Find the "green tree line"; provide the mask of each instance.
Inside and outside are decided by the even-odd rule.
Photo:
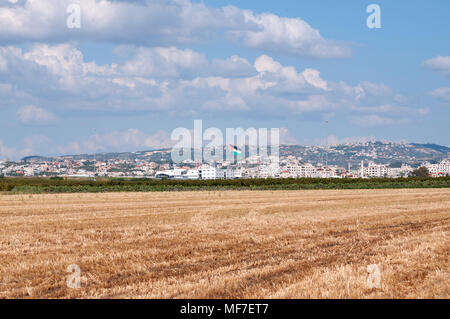
[[[82,192],[139,192],[162,191],[205,190],[286,190],[317,189],[362,189],[385,188],[450,188],[450,177],[432,178],[428,177],[390,178],[353,179],[317,178],[251,179],[243,179],[225,180],[221,179],[209,180],[133,179],[114,178],[88,179],[39,178],[0,178],[0,191],[12,193],[59,193]]]

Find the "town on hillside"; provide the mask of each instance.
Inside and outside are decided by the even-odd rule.
[[[161,178],[194,180],[252,178],[358,178],[381,177],[394,178],[411,176],[414,171],[420,167],[426,167],[428,177],[450,176],[450,153],[446,147],[432,144],[415,144],[372,142],[323,147],[319,146],[304,147],[300,146],[281,146],[279,158],[269,157],[264,161],[258,156],[243,156],[232,162],[225,160],[208,164],[196,162],[190,159],[177,164],[170,161],[170,150],[158,150],[142,152],[66,156],[50,158],[36,156],[25,158],[19,161],[0,160],[0,176],[28,176],[80,178],[112,177],[131,178]]]

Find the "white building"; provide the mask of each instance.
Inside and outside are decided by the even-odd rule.
[[[377,164],[373,162],[369,162],[368,166],[365,170],[363,175],[365,176],[372,177],[387,177],[389,172],[389,168],[385,165],[381,164]]]
[[[161,171],[157,171],[155,175],[155,177],[160,178],[170,178],[181,179],[185,175],[186,169],[178,168],[173,168],[175,169]]]
[[[24,175],[27,176],[33,176],[35,175],[34,170],[34,168],[30,166],[26,167],[24,169]]]
[[[263,178],[274,178],[279,176],[281,172],[280,165],[279,167],[278,163],[270,163],[272,164],[260,165],[258,168],[258,177]]]
[[[424,165],[428,170],[431,176],[436,177],[450,175],[450,161],[448,160],[444,160],[437,164],[424,163]]]
[[[206,180],[217,179],[228,179],[241,178],[242,176],[241,171],[236,171],[231,168],[222,169],[205,164],[200,167],[195,169],[185,169],[175,168],[171,170],[165,170],[156,172],[156,177],[159,178],[192,179],[190,180],[198,179]]]
[[[307,164],[299,165],[288,165],[286,168],[287,172],[288,170],[289,177],[297,178],[300,177],[317,177],[318,175],[317,168],[311,164],[309,163],[305,163]]]
[[[234,177],[235,179],[240,178],[244,177],[243,176],[243,173],[241,169],[237,169],[233,170],[234,172]]]
[[[388,173],[388,177],[407,177],[413,170],[414,169],[410,166],[405,164],[401,164],[403,165],[399,168],[389,168]]]
[[[216,172],[216,178],[223,179],[234,179],[235,177],[235,170],[231,168],[227,168],[225,169],[217,169]]]
[[[218,175],[218,168],[213,167],[208,165],[202,165],[199,169],[199,175],[200,179],[204,180],[215,179],[219,177],[217,176],[221,174],[219,173]]]
[[[386,177],[393,178],[397,177],[408,176],[413,169],[411,166],[403,164],[400,168],[391,168],[386,165],[382,164],[377,164],[373,162],[369,162],[367,167],[364,166],[363,162],[361,162],[360,177]]]
[[[185,178],[190,179],[199,179],[199,170],[197,169],[191,169],[187,170],[187,171],[185,175]]]

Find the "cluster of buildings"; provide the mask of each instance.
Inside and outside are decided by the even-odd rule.
[[[204,180],[219,179],[234,179],[243,177],[241,169],[227,168],[220,168],[216,166],[206,165],[206,164],[196,168],[176,167],[172,169],[168,170],[161,171],[157,171],[155,175],[156,178],[162,178],[185,179],[200,179]]]
[[[404,164],[397,168],[390,167],[386,165],[378,164],[370,162],[366,167],[362,162],[361,164],[360,173],[360,177],[391,177],[391,178],[408,176],[415,168]],[[428,162],[423,163],[418,167],[427,167],[430,177],[450,176],[450,160],[442,160],[440,163],[432,164]]]
[[[358,168],[346,168],[333,165],[325,166],[321,164],[314,165],[310,163],[300,163],[294,159],[283,160],[279,163],[266,163],[250,167],[243,166],[237,167],[226,167],[206,165],[202,165],[198,168],[176,167],[167,170],[157,171],[155,177],[160,178],[189,179],[223,179],[246,178],[372,178],[376,177],[381,178],[391,178],[408,177],[415,168],[409,165],[404,164],[399,167],[391,167],[387,165],[370,162],[366,165],[363,161]],[[450,161],[444,160],[437,164],[424,163],[418,167],[425,166],[429,171],[429,175],[433,177],[450,176]]]
[[[444,160],[439,163],[435,164],[431,164],[427,162],[422,165],[424,166],[428,169],[429,173],[429,175],[433,177],[446,176],[450,175],[450,160]]]
[[[0,175],[9,176],[37,176],[50,177],[54,176],[71,177],[139,177],[154,176],[156,168],[161,167],[165,165],[160,165],[154,162],[148,162],[118,159],[106,160],[86,160],[88,159],[75,160],[71,158],[61,158],[63,159],[45,160],[32,160],[13,162],[6,160],[0,160]]]
[[[119,159],[99,160],[87,159],[75,160],[71,158],[61,158],[54,160],[32,160],[13,162],[6,160],[0,161],[0,175],[7,176],[28,176],[97,177],[123,177],[146,178],[163,178],[197,180],[252,178],[355,178],[386,177],[390,178],[407,177],[416,167],[404,164],[399,167],[393,167],[383,164],[378,164],[372,161],[367,162],[361,161],[360,165],[344,167],[335,165],[326,165],[319,163],[315,165],[303,162],[300,158],[291,155],[263,162],[257,157],[243,159],[235,163],[222,162],[211,164],[200,164],[192,162],[176,165],[168,163],[150,161],[143,159]],[[433,164],[426,162],[417,167],[426,166],[431,177],[450,176],[450,160],[442,160],[441,162]]]

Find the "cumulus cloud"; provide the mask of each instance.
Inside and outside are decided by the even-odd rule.
[[[429,107],[414,108],[406,106],[389,104],[382,104],[384,105],[368,106],[352,106],[352,110],[359,112],[370,113],[384,113],[392,115],[403,115],[407,114],[412,115],[427,115],[430,111]]]
[[[13,147],[6,145],[0,138],[0,159],[5,159],[16,160],[27,156],[34,155],[38,155],[47,152],[51,150],[50,143],[49,144],[50,139],[44,135],[32,135],[24,138],[21,146],[16,145]]]
[[[302,74],[304,77],[306,82],[316,88],[319,88],[325,91],[328,91],[327,82],[320,77],[320,73],[318,70],[310,69],[306,69]]]
[[[33,105],[28,105],[19,109],[17,113],[18,117],[22,124],[31,125],[47,125],[52,123],[56,119],[54,115],[50,112],[49,112],[42,108],[37,107]]]
[[[271,57],[266,55],[262,55],[255,60],[254,65],[255,69],[260,73],[259,80],[265,83],[261,88],[268,89],[275,92],[284,93],[304,93],[311,92],[309,93],[328,91],[328,85],[326,81],[320,77],[320,71],[313,69],[306,69],[300,73],[293,66],[283,66]]]
[[[258,14],[232,6],[217,8],[209,7],[202,3],[193,3],[188,0],[158,0],[137,2],[82,0],[77,1],[81,8],[81,29],[68,29],[65,22],[70,15],[65,11],[72,0],[55,1],[51,0],[28,0],[21,3],[0,7],[0,43],[13,44],[26,41],[47,42],[60,42],[74,40],[106,41],[121,44],[132,44],[153,47],[205,42],[222,37],[223,41],[230,39],[252,48],[276,51],[293,55],[320,58],[336,58],[349,57],[351,53],[350,45],[329,40],[322,37],[319,31],[310,26],[307,22],[299,18],[285,18],[270,14]]]
[[[441,100],[445,102],[450,102],[450,88],[438,88],[430,92],[430,95]]]
[[[234,55],[229,58],[225,59],[214,59],[210,64],[210,69],[209,73],[215,75],[220,75],[226,77],[248,77],[253,76],[257,74],[257,72],[254,66],[250,64],[248,60],[237,55]]]
[[[299,144],[298,141],[295,137],[291,135],[288,128],[281,127],[279,131],[280,137],[280,144],[285,145],[297,145]]]
[[[3,159],[7,158],[10,159],[15,159],[26,153],[27,152],[24,153],[14,148],[8,147],[0,138],[0,158]]]
[[[437,56],[435,57],[427,60],[423,62],[423,66],[430,69],[441,72],[445,74],[450,75],[450,56]]]
[[[0,71],[6,71],[7,68],[6,59],[0,56]]]
[[[252,62],[236,55],[223,59],[207,59],[205,55],[190,49],[180,49],[175,47],[153,48],[130,46],[119,46],[113,51],[120,56],[119,62],[100,65],[93,61],[88,62],[80,50],[72,44],[34,44],[26,50],[9,46],[0,48],[0,58],[5,61],[6,71],[1,73],[0,94],[3,100],[18,100],[22,105],[39,104],[59,112],[74,111],[130,114],[138,112],[162,113],[167,117],[191,117],[203,115],[215,115],[219,112],[230,113],[248,118],[266,116],[280,119],[302,114],[340,111],[344,115],[352,112],[377,113],[404,113],[412,117],[418,112],[426,113],[426,108],[419,110],[406,106],[392,89],[384,84],[365,81],[352,85],[342,82],[332,82],[323,78],[319,70],[310,68],[299,70],[292,66],[284,65],[267,55],[261,55]],[[23,123],[34,124],[51,122],[52,116],[48,111],[30,108],[20,111]]]
[[[388,96],[393,94],[394,93],[392,89],[388,86],[383,83],[375,83],[367,81],[363,81],[357,86],[360,87],[366,95],[366,93],[374,96]]]
[[[229,77],[246,77],[257,73],[254,67],[244,58],[234,55],[226,59],[215,59],[208,61],[204,54],[188,49],[179,49],[175,47],[166,47],[150,48],[127,46],[120,46],[114,51],[123,57],[128,57],[128,60],[121,66],[119,71],[129,76],[139,76],[159,78],[176,78],[197,75],[213,75]]]
[[[320,58],[343,58],[351,56],[350,46],[325,39],[321,36],[319,31],[313,28],[306,22],[298,18],[285,18],[266,13],[262,14],[255,14],[250,11],[244,11],[244,15],[247,21],[259,26],[256,30],[233,31],[237,37],[242,38],[246,45],[253,48],[263,49],[267,51],[274,51],[283,52],[299,56],[306,56]]]
[[[338,107],[336,103],[331,101],[326,97],[322,95],[310,95],[307,99],[303,100],[291,101],[289,103],[289,108],[294,112],[292,113],[298,114],[306,112],[315,112],[329,110]]]
[[[132,58],[126,61],[121,68],[124,74],[138,76],[163,77],[179,77],[179,71],[193,69],[204,67],[207,62],[203,54],[198,53],[190,49],[180,50],[174,47],[160,48],[130,48],[120,47],[115,50],[120,53],[124,51],[129,54],[132,53]]]
[[[58,147],[58,152],[62,154],[75,154],[101,152],[108,152],[119,151],[117,152],[155,149],[166,148],[171,146],[175,143],[170,139],[170,135],[164,131],[158,131],[149,135],[139,130],[131,128],[123,131],[115,131],[102,134],[94,134],[83,140],[73,142],[66,146]]]
[[[357,125],[363,127],[374,127],[387,126],[399,124],[404,124],[409,122],[410,121],[406,118],[401,118],[399,119],[393,118],[386,116],[382,116],[371,114],[373,115],[369,115],[357,116],[352,117],[352,122]]]
[[[174,141],[170,140],[170,135],[165,131],[157,131],[152,134],[147,134],[137,129],[129,129],[121,131],[114,131],[101,134],[97,133],[78,141],[74,141],[65,145],[57,145],[53,144],[48,136],[42,135],[36,135],[26,136],[21,143],[17,143],[14,147],[7,146],[0,138],[0,159],[9,158],[7,159],[15,160],[32,155],[46,155],[78,154],[102,152],[119,152],[168,148],[174,145]]]

